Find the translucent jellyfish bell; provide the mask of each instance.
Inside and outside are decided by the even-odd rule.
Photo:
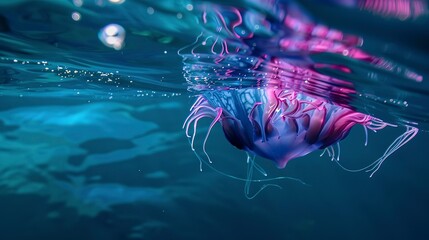
[[[120,50],[124,46],[124,42],[126,34],[126,33],[125,29],[121,26],[117,24],[109,24],[100,30],[98,36],[101,42],[108,47],[114,48],[116,50]]]

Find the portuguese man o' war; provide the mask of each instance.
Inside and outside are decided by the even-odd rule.
[[[284,168],[290,160],[304,156],[317,150],[322,150],[330,156],[332,160],[339,164],[340,154],[340,141],[346,138],[353,126],[362,125],[367,135],[368,130],[376,132],[387,127],[399,127],[369,114],[362,113],[349,104],[357,92],[352,82],[329,76],[323,72],[334,72],[345,75],[354,71],[345,64],[322,63],[313,61],[312,57],[322,53],[340,57],[355,62],[361,62],[386,71],[394,71],[394,69],[383,67],[390,64],[388,60],[365,52],[360,48],[364,41],[356,36],[344,34],[340,30],[331,29],[326,26],[313,24],[309,18],[294,10],[296,6],[282,5],[274,2],[271,6],[278,15],[274,16],[265,16],[255,12],[231,7],[225,8],[201,6],[201,21],[206,27],[194,43],[180,50],[179,54],[183,57],[185,77],[189,84],[189,89],[197,93],[197,98],[183,126],[190,141],[192,150],[196,152],[194,146],[199,120],[206,118],[212,119],[204,140],[202,148],[205,158],[198,156],[200,160],[210,164],[211,160],[206,149],[206,142],[215,124],[220,124],[227,140],[238,149],[246,151],[248,155],[248,160],[258,156],[271,160],[280,168]],[[417,135],[419,129],[411,124],[404,124],[406,129],[404,133],[397,137],[382,155],[371,164],[361,169],[351,170],[339,165],[344,169],[350,171],[367,171],[372,176],[389,156]],[[419,82],[423,78],[418,74],[407,70],[406,78]]]

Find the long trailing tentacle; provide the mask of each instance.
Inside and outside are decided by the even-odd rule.
[[[250,193],[251,182],[252,183],[253,172],[257,165],[255,165],[255,155],[251,156],[248,153],[247,155],[247,177],[244,189],[244,193],[247,199],[249,199],[249,200],[254,198],[262,191],[266,188],[269,187],[276,187],[281,189],[281,186],[280,186],[276,184],[265,184],[260,187],[255,193],[251,194]]]
[[[371,172],[370,177],[372,177],[378,170],[386,159],[392,154],[416,136],[418,132],[418,130],[416,127],[406,126],[406,131],[394,140],[392,143],[386,150],[382,156],[374,162],[374,166],[366,171]]]
[[[198,121],[204,118],[212,118],[213,120],[205,137],[203,145],[203,151],[207,157],[208,161],[211,163],[210,158],[206,150],[206,143],[210,134],[211,130],[216,123],[220,120],[222,113],[222,108],[217,108],[215,109],[209,105],[207,101],[201,96],[199,96],[194,104],[190,109],[191,112],[184,122],[183,126],[181,127],[185,129],[186,137],[191,138],[190,142],[192,151],[196,152],[194,146],[195,137],[196,137]],[[191,124],[193,125],[192,137],[189,133]],[[202,162],[199,157],[200,163],[200,171],[202,171]]]
[[[216,116],[211,123],[205,137],[203,144],[203,151],[207,158],[210,163],[212,163],[212,162],[206,150],[206,143],[210,134],[212,129],[216,123],[220,120],[222,113],[222,108],[218,107],[219,108],[216,108],[217,115]]]
[[[193,151],[196,157],[199,159],[200,163],[203,163],[212,170],[219,174],[230,178],[233,179],[246,182],[258,183],[267,182],[278,180],[288,180],[295,181],[301,184],[308,186],[310,186],[310,185],[298,178],[281,176],[282,177],[275,177],[260,179],[249,179],[249,177],[244,178],[235,176],[224,172],[217,169],[211,164],[202,157],[197,151]],[[253,165],[253,167],[266,177],[268,176],[268,175],[265,170],[263,170],[254,160]],[[190,141],[189,138],[188,141]]]
[[[415,137],[419,131],[418,128],[406,125],[406,131],[395,139],[384,152],[383,155],[373,162],[366,166],[358,169],[350,169],[343,166],[339,161],[339,154],[335,160],[335,154],[333,151],[331,154],[331,150],[327,148],[322,152],[321,157],[327,151],[329,156],[333,158],[330,159],[335,161],[343,170],[350,172],[362,172],[360,171],[370,172],[370,178],[379,170],[381,166],[387,158]],[[382,129],[386,127],[386,126],[397,127],[397,125],[392,124],[384,122],[380,119],[371,117],[371,121],[367,122],[364,126],[365,134],[365,147],[368,141],[368,137],[367,128],[375,132]],[[338,144],[338,146],[338,152],[340,149]]]

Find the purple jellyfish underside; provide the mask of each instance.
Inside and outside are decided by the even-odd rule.
[[[288,162],[292,159],[304,156],[316,150],[325,149],[332,158],[338,162],[340,151],[339,142],[347,136],[353,126],[358,124],[369,130],[376,131],[389,126],[397,126],[392,124],[386,123],[379,119],[335,104],[318,97],[314,97],[288,89],[277,89],[269,88],[253,88],[237,90],[208,91],[198,97],[184,126],[187,135],[191,140],[191,147],[193,148],[198,121],[203,118],[208,117],[213,119],[206,136],[204,140],[203,149],[206,154],[205,145],[211,130],[216,123],[220,123],[224,133],[229,142],[239,149],[244,150],[251,155],[257,155],[272,160],[280,168],[284,168]],[[381,157],[371,164],[361,170],[366,170],[373,175],[380,167],[386,158],[413,138],[417,133],[419,129],[408,126],[406,132],[399,136],[389,147]],[[192,127],[193,131],[192,137],[189,133]],[[337,151],[333,146],[337,145]]]
[[[362,62],[381,69],[388,60],[370,55],[359,48],[362,44],[362,39],[325,26],[312,23],[307,16],[300,14],[296,6],[282,5],[272,2],[271,9],[277,18],[267,17],[260,13],[230,7],[223,9],[207,6],[200,7],[202,14],[202,21],[206,26],[205,30],[194,43],[178,52],[184,59],[184,71],[191,90],[198,90],[198,98],[190,110],[190,114],[183,125],[193,150],[199,120],[203,118],[212,118],[202,149],[207,158],[207,162],[211,162],[206,150],[206,143],[212,129],[216,123],[220,124],[228,141],[237,148],[245,151],[251,156],[259,156],[271,160],[280,168],[284,168],[290,160],[303,156],[320,149],[338,163],[340,155],[340,141],[346,138],[353,126],[360,125],[366,130],[378,131],[388,126],[397,127],[373,116],[359,112],[349,105],[352,95],[356,93],[352,83],[323,74],[323,70],[335,71],[345,75],[354,71],[345,64],[332,64],[313,61],[311,57],[320,53],[339,56],[346,62]],[[416,127],[406,126],[406,131],[394,140],[381,157],[366,167],[351,171],[368,171],[371,177],[389,156],[413,138],[419,132]],[[410,80],[421,81],[421,75],[408,73]],[[257,32],[253,27],[257,25]]]

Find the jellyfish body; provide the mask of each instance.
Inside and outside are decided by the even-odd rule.
[[[373,116],[359,112],[350,105],[357,92],[353,83],[324,73],[335,73],[335,76],[353,74],[353,63],[358,61],[382,67],[386,61],[363,51],[360,47],[363,41],[361,37],[344,34],[340,31],[310,22],[307,17],[294,11],[294,6],[289,6],[285,0],[279,5],[276,0],[273,8],[281,21],[272,21],[237,8],[214,8],[206,7],[202,15],[207,32],[199,35],[194,43],[179,50],[179,54],[183,57],[185,77],[190,90],[198,91],[199,95],[184,125],[193,150],[199,120],[206,117],[213,119],[204,140],[203,149],[208,161],[212,162],[206,150],[206,143],[214,125],[219,122],[228,141],[237,148],[246,151],[251,156],[259,156],[271,160],[280,168],[284,168],[291,159],[301,157],[320,149],[326,151],[338,164],[340,151],[339,142],[346,138],[353,126],[360,125],[366,130],[377,131],[388,126],[397,127]],[[416,127],[406,125],[406,131],[395,139],[382,156],[369,165],[356,171],[365,170],[374,173],[378,170],[385,159],[413,138],[419,132]],[[340,56],[344,63],[315,62],[313,58],[324,52],[331,56]],[[412,74],[419,82],[423,78],[417,74]],[[246,19],[256,23],[246,25]],[[258,32],[250,26],[258,26]],[[349,66],[347,60],[353,60]]]
[[[280,168],[284,168],[288,162],[292,159],[304,156],[318,149],[328,149],[329,154],[334,158],[335,152],[332,146],[345,138],[356,123],[374,131],[381,129],[391,124],[385,123],[379,119],[336,104],[319,97],[315,97],[289,89],[267,88],[252,88],[236,90],[208,91],[199,96],[196,102],[191,108],[191,112],[184,125],[188,137],[192,138],[191,144],[193,149],[197,124],[201,118],[208,117],[213,119],[208,132],[204,141],[203,149],[206,154],[205,145],[210,132],[214,125],[219,122],[227,139],[232,145],[253,155],[257,155],[273,161]],[[386,158],[417,134],[417,129],[409,127],[407,131],[395,140],[382,157],[364,169],[375,172]],[[190,137],[191,124],[193,124],[194,133]],[[336,160],[340,160],[338,154]]]

